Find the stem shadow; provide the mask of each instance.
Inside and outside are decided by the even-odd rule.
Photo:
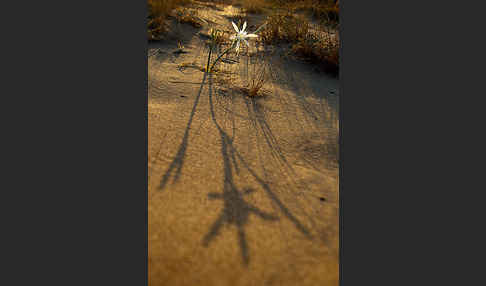
[[[205,73],[202,81],[200,87],[192,109],[190,115],[181,144],[179,146],[178,151],[175,157],[171,163],[168,169],[165,173],[160,182],[159,189],[163,190],[168,183],[170,178],[172,178],[172,184],[176,183],[179,179],[183,167],[185,155],[187,148],[189,136],[189,132],[191,127],[192,121],[196,111],[205,81],[207,77],[207,73]]]

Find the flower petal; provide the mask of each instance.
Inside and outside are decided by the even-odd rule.
[[[246,28],[247,24],[247,22],[245,21],[242,28],[241,32],[244,32]]]
[[[233,21],[232,24],[236,32],[239,33],[239,30],[237,26]]]
[[[231,37],[228,39],[233,40],[236,38],[236,35],[231,35],[233,36],[229,36]]]
[[[244,36],[246,37],[244,38],[256,38],[259,36],[255,34],[249,34]]]
[[[245,39],[244,41],[246,44],[249,49],[249,44],[247,40]]]

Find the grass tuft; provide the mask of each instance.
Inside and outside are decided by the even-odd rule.
[[[337,37],[332,37],[329,32],[321,36],[317,36],[309,34],[302,40],[296,43],[292,47],[292,52],[312,62],[320,63],[324,69],[326,71],[336,75],[339,73],[339,41]]]
[[[260,14],[264,12],[266,10],[264,9],[267,5],[267,4],[265,0],[241,0],[237,2],[237,3],[241,5],[245,12],[248,13]]]
[[[167,18],[170,13],[176,6],[190,3],[190,0],[147,0],[148,10],[148,17],[147,32],[149,40],[159,40],[162,33],[166,31],[165,22]]]
[[[248,80],[248,84],[244,87],[241,88],[241,91],[246,95],[250,97],[260,97],[265,95],[266,94],[262,89],[262,88],[268,79],[268,74],[267,69],[265,65],[261,65],[258,69],[251,73],[252,77]]]
[[[197,10],[192,9],[188,9],[184,7],[179,7],[175,9],[175,17],[179,23],[188,24],[195,28],[199,28],[202,27],[201,21],[199,19],[198,15]]]
[[[280,13],[269,16],[267,20],[267,25],[263,31],[260,34],[262,41],[267,44],[274,44],[279,43],[283,41],[292,43],[293,42],[297,42],[305,38],[307,34],[309,29],[309,25],[308,21],[303,18],[294,16],[290,13]]]
[[[270,44],[275,45],[283,42],[291,44],[291,50],[294,54],[318,64],[322,65],[325,71],[337,75],[339,70],[339,40],[337,32],[332,33],[329,28],[322,30],[311,29],[311,25],[304,17],[294,16],[291,12],[287,12],[270,15],[267,20],[267,25],[264,30],[260,33],[261,41],[265,44]]]

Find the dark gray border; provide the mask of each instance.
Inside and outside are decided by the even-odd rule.
[[[341,0],[340,17],[342,38],[340,109],[341,142],[340,149],[340,285],[449,285],[465,285],[482,284],[475,281],[471,284],[471,266],[469,255],[482,246],[470,244],[476,235],[468,235],[464,226],[474,229],[482,222],[470,222],[479,214],[469,211],[481,209],[475,202],[483,202],[472,197],[468,191],[481,193],[481,188],[471,183],[473,172],[466,158],[478,158],[478,152],[471,147],[478,140],[468,137],[482,133],[472,130],[484,130],[484,123],[475,116],[485,112],[475,110],[476,106],[483,110],[484,104],[472,103],[471,98],[483,93],[482,81],[483,45],[467,44],[481,34],[481,7],[472,7],[473,1],[461,3],[461,7],[445,1],[356,1]],[[474,63],[478,63],[478,71],[470,69]]]
[[[146,1],[83,1],[74,3],[37,1],[31,3],[20,3],[19,7],[2,11],[13,16],[6,26],[13,38],[3,37],[4,44],[13,48],[3,54],[13,62],[3,61],[4,73],[3,87],[2,111],[12,111],[3,121],[12,127],[2,129],[2,143],[12,142],[11,147],[1,147],[10,156],[2,156],[3,170],[1,183],[3,217],[10,223],[2,223],[2,254],[4,269],[1,279],[12,279],[0,285],[147,285],[147,74]]]

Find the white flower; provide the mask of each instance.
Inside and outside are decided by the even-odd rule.
[[[236,47],[237,55],[239,52],[240,42],[244,41],[247,46],[249,47],[249,44],[247,40],[245,39],[250,38],[256,38],[259,36],[255,34],[247,34],[247,32],[245,31],[247,24],[247,22],[245,21],[241,30],[239,30],[237,26],[233,21],[232,24],[236,32],[236,34],[231,36],[230,39],[232,40],[236,40]]]

